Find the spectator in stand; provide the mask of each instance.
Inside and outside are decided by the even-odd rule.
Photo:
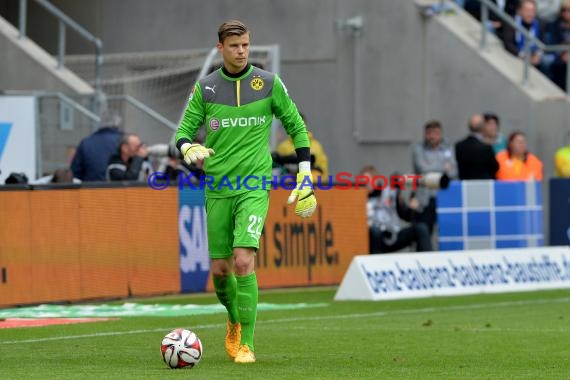
[[[116,152],[122,137],[123,133],[119,128],[122,119],[117,115],[109,111],[105,111],[101,117],[101,127],[92,134],[81,141],[71,162],[71,167],[74,177],[84,182],[97,181],[106,181],[106,170],[111,156]]]
[[[372,184],[373,178],[379,174],[374,166],[366,166],[361,170],[360,175],[366,175],[369,179],[367,186],[369,197],[367,204],[367,210],[369,230],[370,253],[385,253],[394,252],[410,246],[415,243],[415,251],[432,251],[431,239],[428,226],[423,222],[413,222],[413,214],[419,206],[417,199],[411,198],[407,204],[399,190],[393,190],[388,187],[382,190],[375,189]],[[402,227],[400,218],[411,223],[408,227]],[[377,184],[378,189],[383,185]]]
[[[548,35],[546,43],[553,45],[570,45],[570,0],[564,0],[561,5],[558,18],[552,23],[548,25],[546,35]],[[554,55],[554,60],[551,66],[552,80],[562,89],[566,91],[566,75],[569,56],[567,51],[559,52]]]
[[[561,0],[536,0],[537,10],[537,15],[540,21],[545,24],[552,22],[557,19],[561,6]]]
[[[536,4],[535,0],[521,0],[517,9],[517,13],[514,18],[516,24],[528,30],[531,35],[539,40],[543,40],[543,26],[537,16]],[[523,59],[525,59],[526,52],[525,49],[526,38],[522,33],[507,25],[502,28],[500,35],[505,47],[510,53]],[[552,55],[545,56],[535,43],[529,41],[529,47],[530,55],[529,59],[531,64],[539,69],[546,75],[550,77],[550,65],[552,61]]]
[[[459,179],[464,180],[489,179],[495,179],[498,166],[493,149],[490,145],[485,143],[482,131],[484,124],[484,119],[482,114],[474,114],[469,118],[468,126],[470,133],[466,138],[458,142],[455,146],[455,150]]]
[[[557,150],[554,157],[555,165],[556,172],[559,177],[570,178],[570,131],[568,134],[568,145],[561,148]]]
[[[499,164],[499,170],[497,173],[497,180],[516,180],[520,181],[531,180],[535,180],[539,181],[543,179],[543,164],[537,157],[528,151],[526,135],[520,131],[514,131],[509,135],[507,149],[497,154],[497,160]]]
[[[427,123],[424,128],[424,140],[416,145],[413,150],[413,165],[415,174],[424,175],[435,172],[440,173],[444,173],[451,178],[457,178],[457,164],[453,148],[443,136],[441,123],[435,119]],[[422,186],[417,189],[415,196],[418,200],[420,205],[415,215],[415,220],[424,222],[429,228],[430,235],[432,233],[437,220],[436,203],[437,190],[429,189],[426,187]]]
[[[516,8],[519,0],[493,0],[497,7],[509,15],[509,16],[514,17],[516,13]],[[476,19],[480,21],[481,19],[481,5],[480,1],[476,0],[466,0],[464,5],[464,9]],[[490,27],[489,29],[494,32],[499,33],[503,27],[503,23],[499,17],[492,11],[489,10],[488,14],[489,14]]]
[[[482,132],[485,142],[493,147],[495,154],[505,149],[507,145],[506,139],[503,133],[500,132],[500,122],[499,118],[496,114],[492,113],[484,113],[484,126]]]
[[[108,181],[144,181],[149,173],[145,173],[145,162],[148,156],[148,147],[142,143],[140,139],[136,134],[130,133],[125,133],[120,143],[117,153],[110,158],[107,168],[107,172],[106,176]]]

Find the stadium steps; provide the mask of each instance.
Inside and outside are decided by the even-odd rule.
[[[535,101],[541,101],[547,99],[564,99],[566,94],[547,77],[531,65],[529,69],[529,79],[527,85],[523,85],[522,81],[524,68],[524,61],[512,55],[505,49],[501,40],[492,33],[487,33],[486,47],[481,50],[480,46],[482,27],[481,23],[475,19],[463,9],[450,0],[446,1],[446,9],[438,15],[429,11],[440,4],[440,0],[415,0],[416,5],[421,12],[428,15],[433,23],[432,27],[442,28],[441,33],[451,33],[468,48],[479,55],[489,68],[495,70],[518,87],[520,91]]]
[[[68,68],[57,69],[57,60],[34,42],[26,37],[20,39],[18,30],[5,19],[0,17],[0,63],[2,70],[0,77],[0,89],[7,90],[62,92],[66,94],[89,95],[94,93],[94,88]]]
[[[529,79],[526,85],[522,84],[524,61],[512,55],[505,49],[501,40],[492,33],[487,33],[486,48],[480,49],[481,34],[482,24],[454,2],[448,0],[445,5],[446,10],[437,15],[433,14],[432,20],[447,33],[451,33],[467,47],[477,53],[490,68],[495,70],[518,87],[520,91],[535,101],[539,101],[547,99],[565,99],[565,93],[548,78],[532,65],[529,68]],[[439,6],[440,0],[415,0],[416,6],[425,14],[431,15],[429,10]]]

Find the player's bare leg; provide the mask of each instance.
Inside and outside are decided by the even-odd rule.
[[[239,315],[239,319],[241,324],[241,339],[239,349],[234,361],[237,363],[253,363],[256,361],[253,342],[257,314],[258,294],[258,287],[256,275],[254,271],[254,260],[255,250],[251,248],[234,248],[235,266],[235,270],[237,282],[237,302]]]
[[[224,259],[212,259],[212,266],[213,280],[216,294],[221,304],[225,306],[228,312],[227,331],[225,341],[225,346],[228,357],[235,358],[238,352],[241,336],[241,326],[239,322],[239,315],[237,307],[237,283],[236,278],[233,272],[234,268],[234,257]]]

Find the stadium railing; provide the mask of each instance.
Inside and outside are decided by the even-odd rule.
[[[46,0],[33,0],[52,15],[57,18],[59,27],[58,32],[58,60],[57,69],[60,70],[64,68],[65,61],[66,41],[66,28],[68,27],[72,29],[85,39],[95,46],[95,91],[98,96],[102,96],[102,71],[103,57],[102,52],[103,48],[103,44],[102,40],[95,36],[86,29],[55,6]],[[27,0],[20,0],[19,5],[19,38],[26,38],[27,28]]]
[[[529,81],[530,70],[530,54],[531,46],[535,45],[541,50],[545,52],[568,52],[570,55],[570,45],[547,45],[533,35],[526,29],[516,23],[514,19],[490,0],[478,0],[481,5],[481,19],[480,21],[482,25],[487,25],[489,20],[489,10],[502,21],[522,34],[525,38],[524,50],[525,54],[523,72],[521,82],[523,86],[527,86]],[[439,3],[430,8],[430,13],[445,13],[449,8],[450,4],[455,2],[448,0],[439,0]],[[486,27],[481,27],[480,49],[485,49],[487,45],[487,35],[489,32]],[[567,70],[566,77],[567,88],[570,89],[570,70]],[[570,98],[570,92],[566,95]]]

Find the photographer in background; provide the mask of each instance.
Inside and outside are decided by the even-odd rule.
[[[125,133],[122,138],[117,153],[110,158],[106,173],[106,177],[108,181],[146,181],[151,170],[145,163],[148,156],[148,147],[142,143],[140,139],[136,134],[130,133]]]
[[[415,145],[412,156],[413,166],[415,174],[425,176],[429,173],[438,173],[445,174],[450,178],[457,178],[457,164],[453,148],[443,136],[442,127],[441,123],[437,119],[427,122],[424,128],[424,137],[423,141]],[[430,189],[425,186],[420,186],[416,191],[415,196],[419,202],[419,207],[415,215],[415,221],[424,222],[429,228],[430,235],[432,234],[437,220],[436,206],[437,189]]]
[[[191,175],[190,180],[192,184],[199,184],[200,180],[205,174],[203,167],[203,161],[199,161],[190,165],[185,162],[179,151],[173,143],[169,144],[156,144],[148,147],[148,153],[153,162],[157,172],[161,172],[166,174],[170,181],[177,181],[181,175],[185,177]]]
[[[397,251],[410,246],[415,243],[415,250],[419,252],[432,250],[431,239],[428,226],[422,222],[414,221],[414,214],[419,206],[418,200],[412,197],[407,203],[399,190],[394,190],[387,187],[383,190],[375,189],[372,184],[373,178],[379,174],[373,165],[369,165],[360,170],[360,174],[370,178],[367,185],[368,193],[367,211],[369,231],[370,253],[388,253]],[[410,222],[409,226],[401,226],[401,219]]]

